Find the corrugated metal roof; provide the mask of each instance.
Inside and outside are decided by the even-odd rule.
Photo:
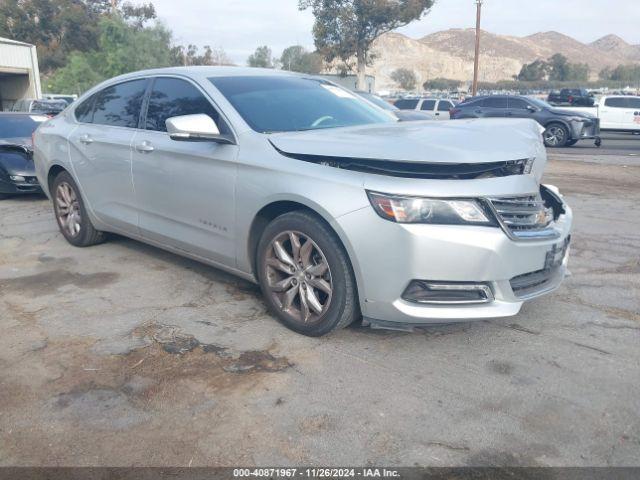
[[[0,43],[10,44],[15,45],[19,45],[28,47],[32,47],[33,45],[27,43],[14,40],[2,37],[0,37]]]

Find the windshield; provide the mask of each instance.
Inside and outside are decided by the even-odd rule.
[[[227,99],[252,129],[263,133],[297,131],[381,123],[396,123],[391,117],[348,91],[320,79],[280,76],[240,76],[238,77],[213,77],[208,79]]]
[[[380,107],[388,111],[398,111],[399,109],[393,105],[392,105],[380,97],[376,95],[366,92],[355,92],[362,97]]]
[[[42,121],[47,120],[47,117],[35,115],[0,115],[0,140],[16,138],[29,138]]]
[[[537,98],[531,97],[527,97],[528,100],[536,106],[540,108],[553,108],[551,105],[544,101]]]

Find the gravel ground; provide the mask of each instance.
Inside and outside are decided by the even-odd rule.
[[[634,160],[590,156],[588,162],[560,156],[550,162],[546,181],[562,188],[576,215],[570,265],[573,275],[555,294],[526,303],[518,317],[431,328],[415,333],[375,331],[355,326],[323,339],[306,338],[290,332],[268,315],[255,286],[216,270],[119,236],[98,247],[79,250],[68,245],[57,231],[48,201],[35,197],[5,200],[0,203],[0,465],[112,465],[367,465],[576,465],[640,465],[640,213],[640,166],[628,163]]]

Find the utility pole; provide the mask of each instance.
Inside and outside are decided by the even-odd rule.
[[[480,37],[481,29],[480,31],[481,19],[481,9],[483,0],[476,0],[477,12],[476,23],[475,46],[474,71],[473,83],[472,88],[472,96],[476,96],[477,94],[478,79],[480,44]]]

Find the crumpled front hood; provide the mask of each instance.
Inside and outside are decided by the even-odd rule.
[[[337,128],[271,134],[268,139],[280,151],[287,154],[314,155],[320,156],[424,163],[467,164],[514,160],[535,157],[541,145],[540,127],[535,121],[528,119],[477,119],[434,122],[404,122]]]

